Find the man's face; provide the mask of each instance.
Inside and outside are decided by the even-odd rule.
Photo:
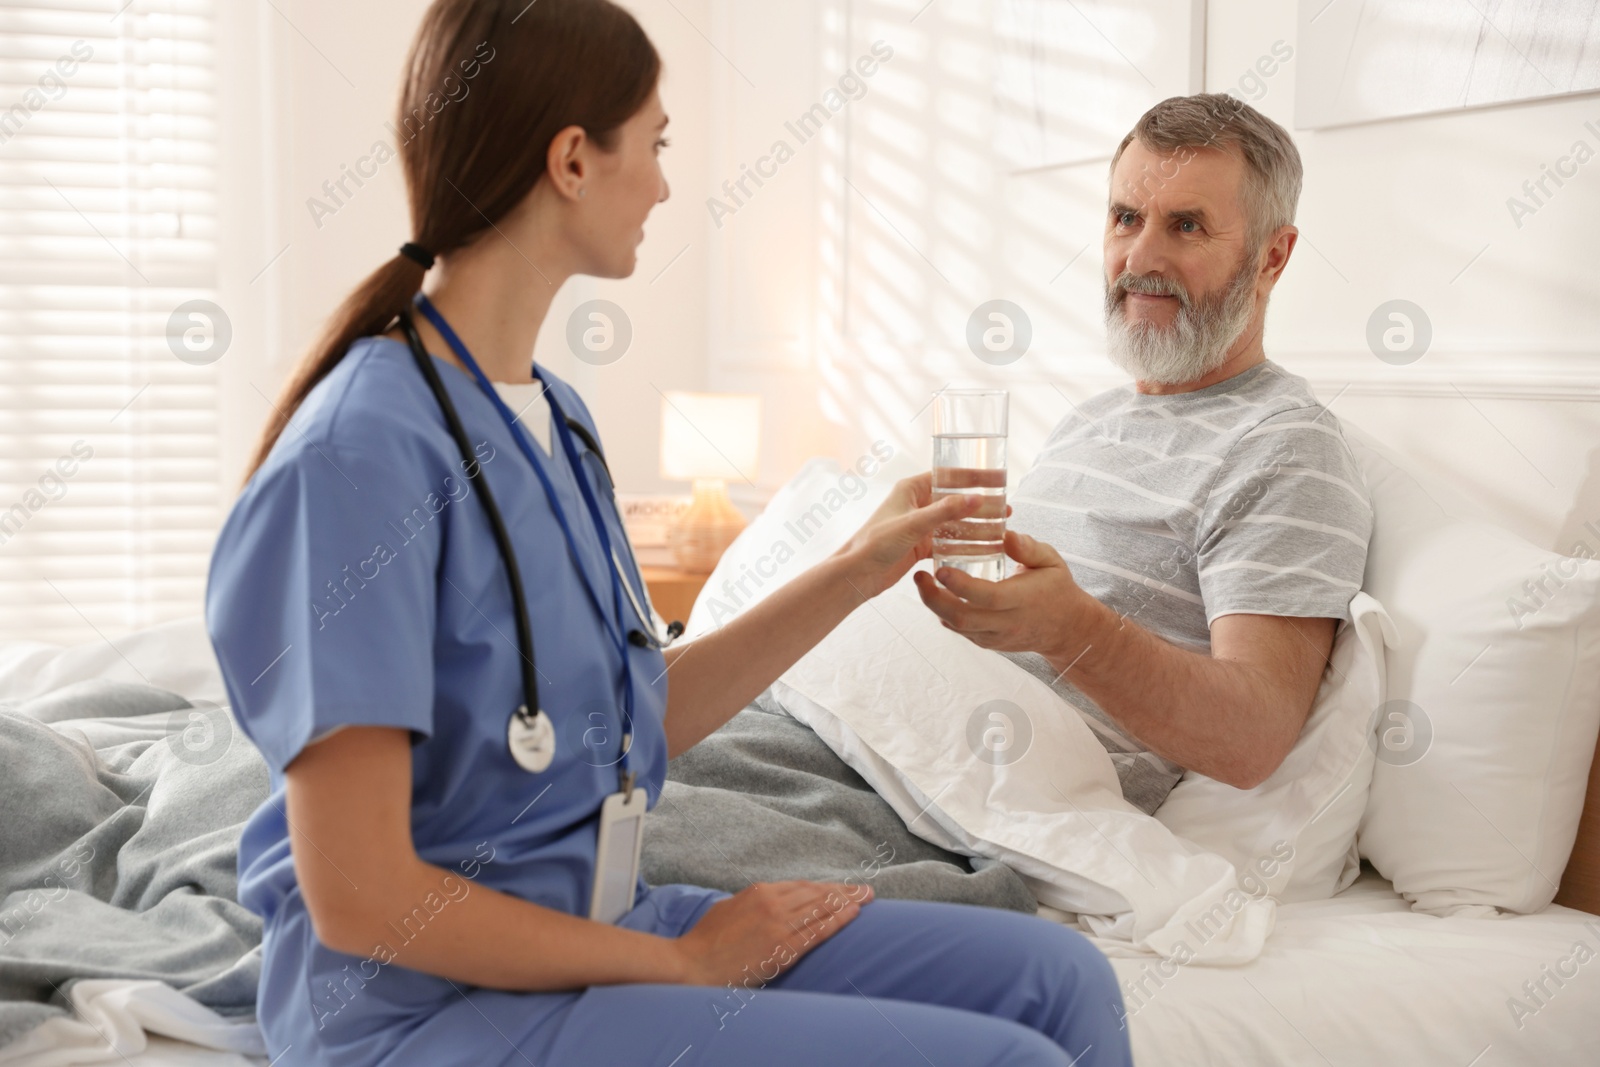
[[[1113,173],[1104,242],[1108,339],[1113,360],[1140,380],[1174,384],[1196,380],[1225,363],[1233,346],[1253,321],[1271,285],[1258,275],[1259,250],[1251,245],[1242,197],[1246,164],[1236,153],[1210,147],[1158,154],[1136,140],[1128,144]]]

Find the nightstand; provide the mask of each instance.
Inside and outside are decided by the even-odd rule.
[[[688,573],[672,567],[652,566],[642,566],[641,572],[651,600],[658,614],[667,622],[679,621],[687,623],[694,603],[709,575]]]

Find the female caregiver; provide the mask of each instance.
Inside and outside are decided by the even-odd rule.
[[[249,820],[239,848],[240,900],[265,920],[258,1016],[272,1058],[307,1067],[557,1065],[1119,1065],[1131,1062],[1119,992],[1107,961],[1076,931],[1033,917],[977,907],[872,899],[862,886],[792,882],[756,885],[734,895],[683,885],[647,887],[634,874],[637,817],[659,797],[667,763],[733,716],[851,611],[927,556],[929,532],[971,506],[959,497],[930,506],[928,477],[908,480],[845,548],[721,630],[665,649],[617,515],[592,417],[574,389],[530,361],[536,337],[558,288],[571,276],[629,277],[647,215],[669,192],[658,161],[667,120],[656,92],[661,60],[633,17],[606,0],[439,0],[427,11],[408,63],[399,115],[413,239],[351,295],[288,385],[214,551],[206,618],[236,717],[271,769],[271,797]]]

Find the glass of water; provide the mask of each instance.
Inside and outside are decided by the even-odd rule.
[[[998,581],[1004,577],[1006,556],[1003,547],[1007,485],[1006,452],[1008,425],[1008,392],[1001,390],[945,389],[934,395],[932,489],[934,500],[954,494],[983,496],[983,503],[972,516],[934,531],[933,558],[936,566],[948,566],[985,580]]]

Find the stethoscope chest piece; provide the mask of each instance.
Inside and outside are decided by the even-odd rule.
[[[525,706],[519,706],[511,716],[508,727],[508,737],[509,749],[513,759],[522,769],[531,773],[542,773],[552,764],[555,754],[556,738],[552,720],[542,709],[529,716]]]

